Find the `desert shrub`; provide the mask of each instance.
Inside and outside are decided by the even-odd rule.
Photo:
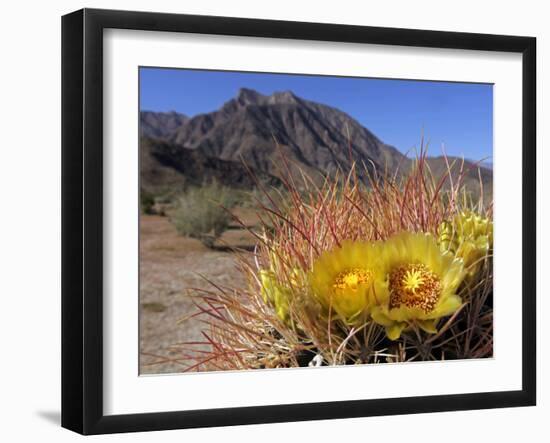
[[[155,199],[152,193],[149,192],[142,188],[140,191],[140,205],[141,209],[144,214],[153,214],[154,212]]]
[[[270,187],[266,186],[260,188],[256,187],[246,190],[238,191],[240,194],[239,206],[262,211],[266,209],[274,209],[284,205],[284,204],[289,198],[288,192],[282,187],[276,187],[274,186]]]
[[[178,232],[182,235],[198,239],[208,247],[212,247],[216,239],[227,229],[231,216],[226,210],[234,205],[234,199],[230,190],[214,182],[203,186],[190,188],[186,191],[176,200],[174,210],[171,215],[171,219]]]
[[[155,199],[156,203],[168,205],[172,203],[189,187],[183,184],[177,184],[179,185],[166,186],[157,188],[155,194]]]

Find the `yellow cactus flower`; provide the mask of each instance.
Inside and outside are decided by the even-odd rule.
[[[449,251],[453,253],[458,257],[462,258],[469,275],[472,276],[478,272],[484,257],[492,250],[493,242],[493,223],[490,219],[482,217],[471,211],[463,211],[455,216],[451,221],[445,221],[439,226],[438,233],[440,247],[442,251]]]
[[[266,303],[271,303],[274,308],[277,315],[282,322],[287,322],[289,318],[289,307],[292,294],[292,288],[286,287],[277,280],[275,272],[271,270],[262,269],[260,270],[261,292],[263,298]],[[296,284],[297,282],[299,271],[295,269],[291,278],[291,283]]]
[[[396,341],[406,327],[414,323],[427,332],[437,333],[436,325],[439,319],[453,313],[461,306],[462,302],[457,290],[464,277],[465,273],[462,260],[457,258],[452,254],[440,251],[437,241],[431,234],[403,232],[389,239],[381,245],[380,254],[386,284],[377,286],[383,290],[375,293],[377,304],[370,310],[374,321],[385,327],[387,337]]]
[[[375,286],[380,283],[381,279],[377,277],[380,269],[377,265],[378,247],[372,243],[344,241],[340,247],[324,253],[316,259],[308,276],[309,282],[314,296],[324,308],[333,310],[341,320],[349,324],[360,322],[369,311],[373,301],[372,294],[375,290]]]

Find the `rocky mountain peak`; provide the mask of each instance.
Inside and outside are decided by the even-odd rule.
[[[237,95],[233,100],[228,103],[235,102],[241,106],[254,105],[266,105],[289,104],[300,104],[301,102],[299,98],[291,91],[278,91],[269,96],[264,95],[252,89],[246,88],[240,88]]]
[[[245,88],[241,88],[238,92],[236,99],[237,102],[242,105],[257,104],[264,100],[265,96],[256,91],[252,89]]]
[[[283,91],[279,92],[276,92],[268,98],[268,103],[273,105],[278,104],[291,104],[295,105],[300,103],[300,99],[291,91]]]

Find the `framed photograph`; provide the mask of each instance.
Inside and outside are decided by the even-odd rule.
[[[251,19],[83,9],[62,17],[62,254],[62,426],[83,434],[93,434],[523,406],[536,404],[536,197],[535,38]]]

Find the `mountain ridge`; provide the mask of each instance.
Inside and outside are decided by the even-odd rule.
[[[225,102],[218,110],[189,117],[175,113],[157,113],[146,111],[140,117],[140,132],[144,139],[152,140],[147,145],[151,153],[151,143],[163,143],[165,151],[189,160],[193,157],[200,164],[215,165],[207,158],[225,162],[222,169],[232,168],[241,172],[250,170],[271,182],[284,180],[287,171],[295,178],[301,176],[302,171],[317,180],[322,180],[324,176],[349,171],[353,161],[366,165],[368,172],[386,170],[393,171],[400,167],[406,170],[412,161],[394,147],[385,143],[351,116],[333,107],[298,97],[291,91],[280,91],[267,96],[248,88],[241,88],[236,96]],[[173,165],[166,161],[161,169],[173,178],[173,172],[184,174]],[[236,173],[233,177],[237,186],[247,186],[251,183],[245,179],[239,179]],[[485,179],[492,182],[492,170],[481,167]],[[472,182],[478,179],[477,169],[467,177]],[[441,170],[442,160],[429,160]],[[157,183],[163,181],[156,176]],[[213,176],[218,175],[209,169]],[[465,161],[471,167],[473,163]],[[195,157],[189,156],[192,151]]]
[[[189,119],[186,115],[172,111],[166,112],[140,111],[140,133],[147,136],[162,139],[170,135],[175,130],[183,124]]]

